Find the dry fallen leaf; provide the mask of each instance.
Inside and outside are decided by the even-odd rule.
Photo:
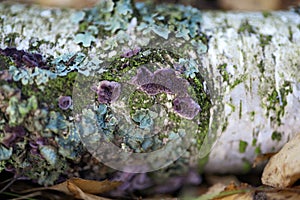
[[[279,192],[269,193],[262,193],[261,197],[262,195],[264,198],[264,199],[281,200],[299,200],[300,198],[299,190],[298,192],[296,191],[292,192],[294,191],[277,191]]]
[[[107,200],[107,198],[100,197],[95,195],[83,192],[77,185],[70,181],[68,183],[67,181],[67,186],[68,190],[72,193],[74,197],[78,199],[91,200]]]
[[[286,144],[284,146],[277,154],[272,157],[266,166],[263,172],[262,179],[263,184],[275,187],[280,187],[280,188],[292,186],[300,177],[300,158],[299,154],[300,150],[300,134],[292,139]]]
[[[33,188],[31,189],[21,191],[20,193],[29,193],[38,191],[49,190],[53,190],[61,192],[79,199],[96,200],[103,200],[107,198],[105,198],[97,196],[94,194],[99,194],[114,190],[114,189],[118,187],[122,182],[118,181],[110,181],[106,180],[102,181],[87,180],[78,178],[72,178],[62,183],[48,187]]]

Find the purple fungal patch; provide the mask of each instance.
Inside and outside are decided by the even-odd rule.
[[[10,147],[14,145],[18,140],[23,138],[26,134],[25,129],[21,126],[9,127],[11,126],[5,126],[4,129],[4,138],[3,138],[1,143],[5,145],[6,147]]]
[[[58,105],[62,110],[66,110],[70,108],[72,104],[72,100],[70,96],[61,96],[60,98],[59,96]]]
[[[23,67],[32,68],[37,67],[45,69],[46,69],[50,68],[46,65],[46,63],[43,59],[42,55],[37,53],[30,53],[26,52],[23,50],[18,50],[15,48],[9,48],[1,49],[0,47],[0,54],[2,55],[11,57],[14,61],[16,65],[16,67]]]
[[[139,47],[136,48],[132,50],[129,50],[122,54],[121,57],[128,58],[132,57],[132,56],[136,55],[140,52],[141,48]]]
[[[121,85],[118,83],[113,81],[109,81],[103,80],[105,81],[101,81],[97,89],[98,101],[101,103],[110,103],[116,101],[120,95],[121,91]]]
[[[173,102],[173,108],[175,112],[184,118],[189,119],[193,119],[201,110],[200,106],[190,97],[176,97]]]
[[[172,91],[168,88],[162,85],[157,84],[153,83],[148,83],[150,84],[145,84],[141,86],[141,89],[149,95],[155,95],[161,93],[165,93],[172,94]]]
[[[146,68],[145,67],[141,67],[138,71],[136,76],[132,79],[132,83],[137,85],[140,86],[143,91],[150,95],[155,95],[159,93],[163,92],[171,94],[176,94],[179,96],[188,96],[188,88],[189,84],[186,80],[176,76],[176,74],[174,70],[167,68],[165,69],[161,69],[157,70],[153,73]]]
[[[152,82],[153,82],[153,73],[146,68],[144,67],[142,67],[138,69],[137,74],[134,78],[133,76],[132,82],[131,80],[132,83],[140,86],[143,85],[148,84]]]

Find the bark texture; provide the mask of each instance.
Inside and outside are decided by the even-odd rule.
[[[241,172],[249,166],[257,154],[277,151],[293,135],[300,131],[300,15],[292,11],[264,13],[259,12],[243,13],[202,11],[203,22],[200,29],[209,36],[208,47],[208,52],[202,56],[201,61],[202,67],[208,71],[206,79],[213,83],[213,95],[219,97],[217,103],[222,109],[214,113],[219,122],[216,134],[218,138],[210,154],[205,170],[211,172]],[[18,4],[9,6],[4,4],[0,4],[0,48],[14,46],[20,50],[25,50],[37,48],[43,55],[56,57],[71,52],[81,51],[82,47],[74,41],[74,37],[78,31],[78,24],[71,21],[71,16],[76,10],[60,9],[42,9],[34,6],[30,7]],[[101,48],[101,43],[97,43],[87,51],[89,55],[97,55],[97,49]]]
[[[224,129],[217,143],[212,150],[206,170],[214,172],[236,172],[251,163],[257,154],[278,151],[286,141],[299,131],[300,123],[300,92],[299,88],[300,52],[300,16],[293,12],[275,12],[267,14],[259,13],[226,13],[206,12],[204,15],[203,30],[211,35],[208,53],[203,60],[203,66],[211,69],[210,78],[217,82],[221,79],[222,102],[224,106],[224,112],[219,115],[223,118]],[[220,70],[218,66],[226,64],[225,71]]]

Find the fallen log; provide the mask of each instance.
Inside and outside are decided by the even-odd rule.
[[[0,4],[0,47],[1,83],[0,170],[9,170],[44,184],[52,184],[62,175],[71,176],[85,172],[85,176],[103,178],[111,171],[90,158],[93,156],[109,167],[126,172],[150,172],[169,166],[175,170],[164,171],[164,176],[186,172],[188,167],[196,168],[200,160],[207,159],[204,170],[208,172],[227,173],[238,173],[248,170],[257,154],[277,151],[299,130],[300,98],[300,44],[300,18],[298,10],[264,13],[259,12],[243,13],[200,11],[190,7],[167,5],[152,6],[141,3],[133,4],[128,0],[104,1],[96,7],[83,10],[44,8],[32,5],[10,4]]]

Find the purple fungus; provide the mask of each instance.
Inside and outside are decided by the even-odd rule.
[[[136,55],[141,51],[141,48],[139,47],[137,47],[133,49],[133,54]]]
[[[60,96],[58,101],[58,105],[62,110],[66,110],[70,108],[72,104],[72,100],[70,96]]]
[[[173,102],[173,108],[176,113],[182,117],[190,120],[194,118],[201,110],[200,106],[190,97],[176,97]]]
[[[6,126],[4,128],[4,138],[3,138],[1,143],[5,145],[6,147],[10,147],[12,146],[26,135],[25,129],[21,126],[12,127]]]
[[[132,50],[128,50],[130,51],[127,51],[121,55],[121,57],[128,58],[132,57],[133,55],[134,57],[134,52]]]
[[[101,81],[97,89],[98,101],[101,103],[110,103],[116,101],[120,95],[121,91],[121,85],[118,83],[117,82],[104,80],[105,81]]]
[[[176,76],[176,75],[175,71],[169,68],[165,69],[161,69],[154,72],[154,82],[161,85],[166,86],[164,87],[168,88],[174,93],[180,96],[188,96],[188,88],[189,84],[186,80]]]
[[[148,84],[153,82],[153,73],[146,68],[144,67],[142,67],[138,69],[137,74],[134,78],[133,76],[132,82],[131,80],[132,83],[140,86],[143,85]]]
[[[188,96],[188,89],[189,83],[184,79],[177,77],[175,71],[169,68],[157,70],[153,73],[146,68],[142,67],[138,69],[137,74],[132,80],[131,82],[141,87],[141,89],[149,95],[155,95],[162,92],[172,94],[176,94],[180,96]]]
[[[15,48],[9,48],[1,49],[0,47],[0,54],[6,56],[11,57],[14,61],[16,65],[16,67],[23,67],[32,68],[37,67],[45,69],[47,69],[49,68],[44,60],[42,55],[37,53],[32,53],[26,52],[23,50],[18,50]]]
[[[155,95],[161,93],[165,93],[172,94],[172,91],[168,88],[162,85],[157,84],[153,83],[147,83],[149,84],[145,84],[141,86],[141,89],[149,95]]]
[[[29,144],[31,148],[36,149],[38,148],[38,146],[35,142],[31,141],[30,140]]]
[[[141,50],[141,48],[139,47],[137,47],[132,50],[128,50],[124,52],[121,56],[121,57],[128,58],[132,57],[133,56],[138,54]]]

